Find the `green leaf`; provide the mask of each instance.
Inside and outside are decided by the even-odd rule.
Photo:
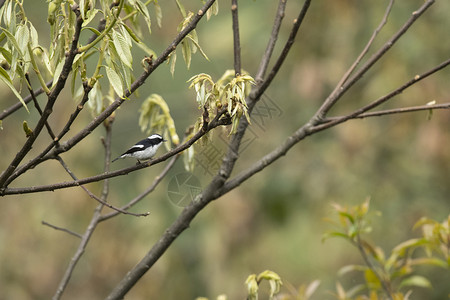
[[[250,300],[257,300],[258,298],[258,283],[256,280],[256,274],[252,274],[246,279],[245,283],[247,286],[247,291],[248,295],[247,299]]]
[[[25,133],[27,138],[31,136],[33,134],[33,130],[30,128],[29,127],[27,123],[27,121],[23,121],[23,129]]]
[[[416,275],[404,279],[400,284],[400,287],[409,286],[419,287],[428,288],[432,288],[432,286],[429,280],[422,276]]]
[[[186,12],[183,5],[181,4],[179,0],[176,0],[176,3],[179,10],[183,17],[184,18],[186,18]]]
[[[12,55],[10,51],[8,49],[1,47],[0,48],[0,52],[8,64],[11,64],[12,59]]]
[[[381,284],[378,278],[374,272],[370,269],[366,269],[364,273],[364,276],[367,283],[371,289],[377,289],[381,288]]]
[[[332,237],[340,237],[345,239],[349,239],[349,236],[347,234],[340,232],[327,232],[329,233],[325,233],[322,238],[322,242]]]
[[[53,77],[53,80],[52,89],[55,85],[56,87],[56,84],[62,71],[64,64],[64,60],[60,60],[57,65],[55,69]]]
[[[86,1],[88,0],[80,0],[79,4],[79,8],[81,15],[82,19],[84,20],[86,17],[85,13],[86,9]]]
[[[191,54],[191,49],[190,44],[188,40],[184,39],[182,42],[182,51],[183,57],[185,61],[188,70],[190,68],[191,58],[192,52]]]
[[[11,23],[12,18],[13,14],[13,6],[12,8],[13,1],[9,1],[9,2],[4,15],[4,21],[6,25],[8,28]]]
[[[107,66],[105,66],[106,72],[107,77],[114,90],[119,97],[123,97],[123,88],[121,79],[119,75],[111,68]]]
[[[7,72],[4,68],[0,66],[0,78],[11,90],[16,96],[28,112],[30,112],[29,111],[26,104],[23,99],[19,93],[15,88],[12,82],[10,77]]]
[[[98,81],[97,81],[91,90],[88,95],[89,99],[88,101],[88,105],[94,115],[97,115],[102,111],[103,107],[103,97],[100,85]]]
[[[0,28],[6,35],[8,39],[12,44],[17,51],[20,57],[23,57],[23,53],[14,35],[6,29],[2,27],[0,27]]]
[[[82,27],[84,27],[88,25],[95,17],[99,11],[98,9],[92,9],[87,12],[86,17],[83,22],[82,25]]]
[[[209,59],[206,54],[202,49],[196,40],[194,39],[189,35],[187,37],[189,38],[200,52],[205,59],[209,61]]]
[[[213,15],[217,15],[219,10],[219,4],[218,2],[220,1],[215,1],[212,5],[208,10],[206,16],[207,16],[207,20],[209,20],[212,14]]]
[[[119,32],[115,31],[114,30],[112,35],[113,41],[113,43],[121,61],[129,68],[132,69],[132,56],[131,52],[130,47],[126,40]]]
[[[361,265],[348,265],[339,269],[339,270],[337,274],[340,276],[342,276],[350,272],[357,271],[363,272],[367,270],[368,268],[367,266]]]
[[[39,46],[38,39],[38,33],[37,31],[31,22],[29,22],[30,30],[30,40],[32,49],[33,49]]]
[[[151,34],[151,21],[147,6],[139,0],[135,0],[136,2],[135,8],[143,15],[149,31]]]
[[[19,49],[21,49],[23,51],[25,49],[27,49],[27,45],[29,41],[30,35],[28,27],[24,24],[20,24],[17,28],[17,30],[15,36]]]
[[[170,57],[170,73],[172,74],[172,78],[174,75],[176,63],[176,60],[177,56],[175,51],[173,52],[172,53]]]
[[[160,6],[158,2],[157,1],[153,1],[156,17],[158,27],[162,28],[162,11]]]

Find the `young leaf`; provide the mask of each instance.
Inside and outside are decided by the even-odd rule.
[[[432,288],[432,286],[429,280],[422,276],[414,275],[416,276],[412,276],[405,279],[400,283],[400,287],[407,286],[411,286],[427,288]]]
[[[114,90],[119,97],[123,97],[123,88],[121,79],[119,75],[111,68],[107,66],[105,66],[106,74],[108,79]]]
[[[158,27],[162,28],[162,11],[160,6],[158,2],[157,1],[153,1],[156,17]]]
[[[188,70],[190,67],[191,60],[192,52],[191,54],[191,49],[189,41],[186,39],[185,38],[182,42],[182,51],[183,57],[185,61]]]
[[[0,66],[0,78],[11,90],[16,96],[28,112],[30,112],[29,111],[26,104],[21,96],[12,83],[10,76],[8,74],[4,68]]]
[[[113,41],[113,43],[121,61],[129,68],[132,69],[132,56],[131,52],[130,47],[126,40],[119,32],[115,31],[114,30],[112,35]]]
[[[150,34],[151,32],[151,21],[147,6],[139,0],[135,0],[135,6],[138,11],[143,15],[149,31]]]
[[[14,35],[6,29],[2,27],[0,27],[0,28],[6,35],[8,39],[16,49],[18,53],[21,58],[23,57],[23,53],[22,50],[19,45]]]

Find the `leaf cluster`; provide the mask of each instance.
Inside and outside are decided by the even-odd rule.
[[[415,273],[418,266],[422,265],[437,266],[448,269],[450,268],[449,253],[450,246],[449,242],[450,230],[449,232],[450,216],[445,221],[441,223],[425,218],[418,221],[414,227],[422,227],[422,237],[408,240],[394,247],[389,256],[378,246],[363,238],[362,235],[371,232],[370,222],[368,219],[369,199],[360,205],[350,208],[345,207],[335,204],[334,208],[338,215],[338,222],[334,223],[338,225],[339,230],[329,232],[324,235],[324,239],[335,237],[343,238],[357,247],[366,265],[349,265],[342,267],[338,274],[343,275],[353,272],[361,272],[365,280],[365,284],[357,285],[346,291],[338,281],[336,288],[336,299],[408,299],[412,292],[410,288],[415,287],[431,288],[431,282],[425,277]],[[368,294],[365,296],[360,293],[366,290]]]

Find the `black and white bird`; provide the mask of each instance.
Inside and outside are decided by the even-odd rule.
[[[112,162],[117,161],[115,160],[122,159],[128,157],[136,158],[140,164],[140,160],[147,160],[153,157],[156,153],[158,149],[166,140],[163,139],[161,135],[157,134],[152,134],[152,135],[140,141],[130,148],[125,152],[121,155],[113,160]]]

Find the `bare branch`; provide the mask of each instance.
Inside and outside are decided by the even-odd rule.
[[[110,178],[128,174],[135,171],[152,166],[166,160],[171,157],[185,150],[194,144],[199,139],[212,129],[222,125],[229,125],[231,121],[227,118],[220,118],[226,110],[226,107],[221,113],[217,114],[215,118],[210,122],[205,130],[203,128],[189,140],[163,155],[150,161],[119,170],[110,172],[106,172],[98,175],[82,179],[72,181],[40,186],[21,188],[8,188],[0,189],[0,195],[31,193],[47,191],[52,191],[65,188],[83,185],[84,184],[95,182]],[[102,204],[109,205],[106,202]]]
[[[437,66],[427,71],[420,75],[417,75],[413,78],[398,88],[386,95],[361,108],[356,110],[350,114],[344,116],[339,119],[335,119],[332,121],[324,124],[320,123],[318,125],[314,126],[314,130],[321,130],[335,126],[347,120],[356,118],[357,116],[370,110],[386,102],[395,96],[399,95],[405,90],[418,82],[439,71],[450,65],[450,58]]]
[[[150,250],[146,255],[122,280],[114,289],[110,294],[107,299],[121,299],[148,270],[163,254],[171,244],[189,225],[192,220],[207,204],[221,195],[221,191],[226,180],[230,175],[237,157],[237,151],[247,125],[243,125],[246,121],[244,117],[239,126],[241,128],[233,138],[226,156],[218,173],[204,190],[197,198],[186,207],[179,216],[166,231],[159,240]],[[293,29],[286,46],[266,81],[257,88],[262,92],[252,99],[258,99],[279,70],[294,40],[296,34],[310,4],[310,0],[306,0],[298,18],[294,23]]]
[[[273,26],[271,35],[268,44],[264,53],[262,57],[261,62],[255,76],[255,81],[260,84],[263,80],[271,58],[273,53],[274,48],[278,38],[278,36],[282,21],[285,15],[285,11],[287,0],[279,0],[277,11]]]
[[[96,227],[100,221],[101,213],[103,208],[103,204],[99,204],[96,208],[89,224],[85,232],[81,237],[81,241],[74,256],[73,256],[65,273],[61,280],[53,299],[54,300],[60,299],[68,283],[77,264],[85,250],[88,243]],[[109,171],[111,156],[111,149],[112,127],[113,118],[109,118],[108,122],[105,123],[106,133],[106,139],[102,139],[105,150],[104,170],[105,172]],[[106,202],[107,196],[108,195],[109,181],[105,180],[103,184],[103,190],[102,192],[101,201]]]
[[[297,130],[294,134],[287,138],[285,142],[259,160],[246,170],[237,175],[226,183],[220,193],[223,194],[235,188],[251,177],[265,168],[284,155],[296,144],[311,134],[333,127],[350,119],[358,118],[361,114],[384,103],[395,96],[399,94],[412,85],[444,68],[450,64],[450,58],[439,65],[420,75],[416,75],[413,79],[409,81],[402,86],[387,95],[382,97],[375,101],[359,109],[348,115],[337,118],[328,118],[326,123],[315,125],[313,119],[308,122]],[[414,106],[410,111],[425,110]],[[383,114],[395,113],[399,113],[401,109],[396,109],[396,112],[389,111]],[[447,108],[444,103],[441,107],[436,105],[436,109],[440,109]],[[381,115],[379,112],[375,112],[365,116],[375,116],[377,113]],[[433,109],[433,105],[428,105],[426,109]],[[409,108],[404,108],[405,112]]]
[[[24,107],[22,103],[18,101],[13,105],[6,109],[1,112],[0,113],[0,120],[4,120],[7,117],[12,114],[16,111]],[[33,92],[33,93],[36,97],[44,93],[44,89],[42,87],[34,91]],[[23,98],[24,102],[27,104],[32,101],[32,97],[31,94]],[[48,88],[52,85],[53,81],[52,80],[48,82],[47,81],[46,85]]]
[[[371,117],[375,117],[388,115],[395,114],[415,112],[422,111],[429,111],[443,109],[450,109],[450,102],[445,103],[430,105],[424,105],[407,107],[391,109],[377,111],[359,114],[351,119],[361,119]],[[340,116],[336,117],[331,117],[324,119],[324,122],[331,122],[340,119],[344,118],[344,116]]]
[[[27,87],[30,93],[30,95],[32,99],[36,109],[41,117],[42,117],[43,113],[41,108],[37,100],[32,87],[31,84],[28,73],[26,73],[25,76],[25,78],[27,82]],[[56,142],[57,142],[55,139],[55,135],[48,122],[49,121],[45,121],[45,126],[51,138]]]
[[[81,184],[77,184],[77,186],[79,186],[93,199],[97,201],[101,204],[116,211],[121,213],[138,217],[147,216],[151,213],[148,212],[139,214],[126,211],[116,207],[108,203],[104,200],[96,196],[91,192],[83,185]],[[57,159],[65,169],[75,181],[80,181],[71,171],[62,159],[58,156]]]
[[[41,221],[42,225],[44,225],[52,228],[56,230],[62,231],[70,234],[79,238],[83,238],[81,237],[83,236],[73,231],[69,230],[68,229],[56,226],[44,221]]]
[[[174,165],[174,164],[179,156],[180,155],[176,155],[171,158],[171,159],[160,174],[155,178],[153,182],[146,190],[136,197],[120,208],[122,210],[127,210],[139,202],[143,199],[149,194],[154,191],[154,190],[157,186],[167,174],[169,171]],[[113,211],[100,217],[99,222],[108,220],[109,219],[118,215],[119,215],[119,212]]]
[[[232,27],[233,35],[234,57],[234,64],[235,76],[237,76],[242,73],[241,72],[242,69],[241,64],[241,54],[240,37],[239,28],[238,7],[238,1],[236,0],[231,0]]]
[[[341,86],[332,93],[330,95],[325,101],[317,112],[314,118],[314,122],[320,123],[320,120],[324,118],[327,113],[331,108],[351,86],[364,76],[364,74],[398,41],[408,30],[421,15],[433,4],[434,4],[435,0],[427,0],[417,11],[413,12],[411,16],[400,29],[374,54],[368,60],[352,77]]]
[[[294,44],[295,38],[302,23],[310,6],[311,0],[305,0],[301,10],[297,18],[293,21],[293,25],[288,39],[280,55],[271,70],[267,77],[257,88],[252,91],[249,97],[251,101],[257,101],[265,91],[275,77],[285,60],[293,44]]]
[[[380,23],[374,31],[368,42],[360,54],[356,59],[351,66],[346,72],[338,83],[333,91],[328,98],[332,98],[334,94],[337,94],[341,88],[343,84],[347,81],[349,77],[353,72],[359,64],[364,56],[365,56],[373,43],[376,37],[386,23],[389,15],[392,9],[394,2],[394,0],[390,0],[390,1],[387,7],[384,15]],[[328,111],[324,111],[325,115]]]

